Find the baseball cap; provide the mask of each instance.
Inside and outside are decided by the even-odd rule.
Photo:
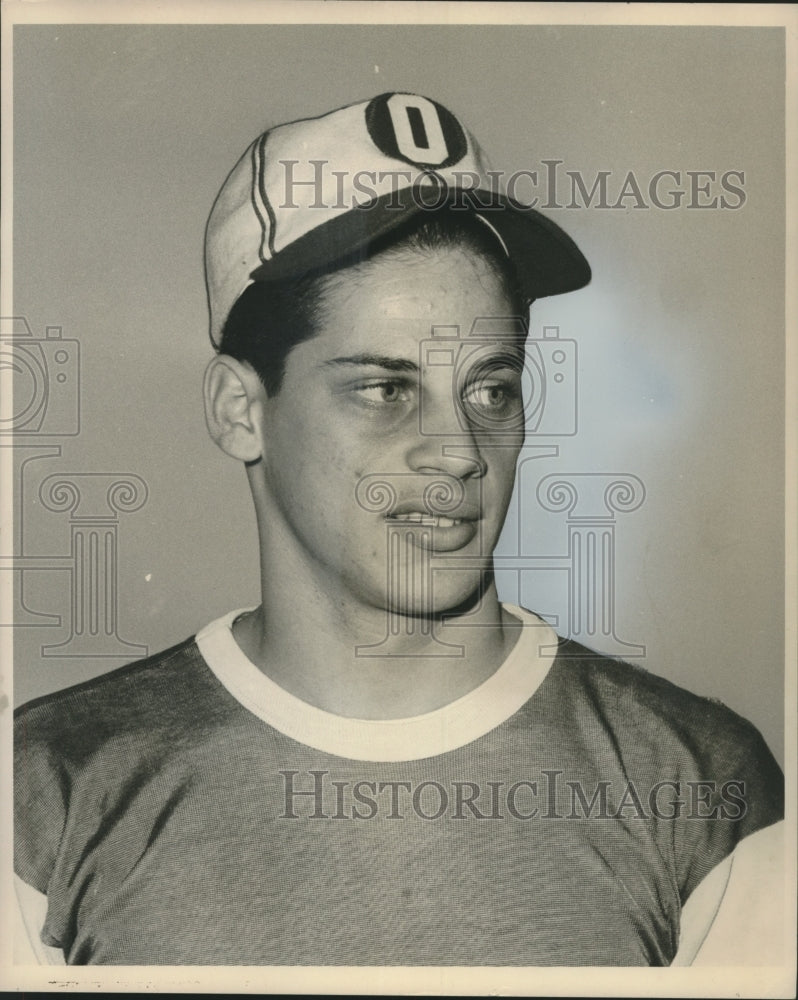
[[[590,267],[573,240],[556,224],[536,210],[508,196],[501,171],[492,171],[476,140],[454,114],[435,101],[417,94],[392,92],[321,115],[278,125],[254,140],[230,172],[216,198],[207,223],[205,237],[205,269],[212,342],[217,346],[231,308],[250,283],[296,277],[332,264],[360,251],[416,214],[445,206],[474,212],[494,233],[517,273],[520,290],[529,300],[582,288],[591,279]]]

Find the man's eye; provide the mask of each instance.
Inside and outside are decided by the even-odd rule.
[[[380,380],[371,382],[364,382],[354,387],[355,391],[363,401],[373,405],[392,404],[408,401],[410,397],[410,388],[406,383],[396,380]]]
[[[506,399],[506,392],[504,387],[499,385],[479,385],[471,388],[466,395],[467,400],[473,404],[489,408],[494,408],[502,406]]]
[[[522,411],[520,386],[513,382],[494,380],[479,380],[468,386],[463,395],[463,403],[467,409],[498,418],[505,419],[518,414]]]

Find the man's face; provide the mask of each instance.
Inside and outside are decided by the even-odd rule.
[[[286,567],[301,567],[321,592],[336,600],[420,615],[448,610],[473,599],[491,563],[490,557],[502,526],[513,487],[516,459],[523,440],[521,381],[524,337],[508,319],[515,312],[499,278],[483,258],[466,249],[452,248],[428,252],[413,250],[382,256],[340,274],[324,292],[317,336],[296,346],[288,356],[282,388],[264,406],[264,456],[256,475],[263,475],[267,550]],[[471,335],[476,320],[478,336]]]

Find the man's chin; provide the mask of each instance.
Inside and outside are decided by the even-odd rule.
[[[383,605],[388,613],[408,618],[436,620],[473,614],[490,594],[494,594],[492,569],[487,567],[480,569],[459,570],[448,568],[432,574],[433,586],[425,589],[408,590],[400,594],[387,595]]]

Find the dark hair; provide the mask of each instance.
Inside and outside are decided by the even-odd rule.
[[[275,395],[281,387],[288,355],[294,347],[316,335],[323,319],[324,293],[346,268],[356,267],[379,255],[388,256],[414,249],[425,251],[464,246],[484,258],[501,281],[515,314],[525,319],[529,303],[520,293],[515,272],[490,228],[472,213],[459,213],[445,208],[431,213],[420,213],[388,235],[369,244],[357,253],[338,261],[331,267],[307,273],[299,277],[280,281],[257,281],[246,288],[234,305],[223,327],[219,351],[252,365],[269,395]]]

